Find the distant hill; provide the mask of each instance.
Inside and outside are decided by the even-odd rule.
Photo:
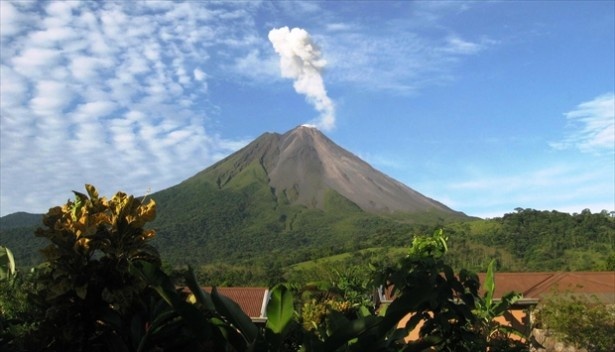
[[[31,266],[37,264],[41,259],[38,250],[46,245],[45,240],[34,236],[35,229],[42,225],[42,214],[34,214],[23,212],[19,212],[0,217],[0,245],[5,246],[11,249],[16,259],[18,265],[23,266]]]
[[[42,214],[35,214],[23,212],[19,212],[0,217],[0,230],[7,230],[16,228],[29,227],[34,227],[42,225]]]

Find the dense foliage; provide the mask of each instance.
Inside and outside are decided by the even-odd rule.
[[[191,269],[184,271],[176,283],[163,271],[158,253],[149,243],[155,232],[143,228],[157,214],[154,200],[138,199],[120,192],[109,200],[99,197],[94,187],[86,185],[87,194],[75,193],[75,200],[49,210],[36,234],[51,243],[43,250],[45,260],[29,279],[34,291],[27,298],[26,310],[9,310],[4,307],[16,308],[14,301],[7,300],[18,296],[15,291],[26,287],[24,282],[15,286],[16,273],[8,256],[2,262],[2,284],[13,289],[0,295],[2,307],[0,346],[17,351],[297,351],[497,351],[528,350],[525,343],[510,339],[509,330],[500,328],[492,318],[504,312],[518,297],[512,294],[498,302],[493,301],[494,282],[491,264],[483,296],[478,295],[479,281],[475,275],[463,270],[457,273],[443,260],[447,251],[447,243],[441,232],[429,237],[415,237],[409,251],[401,260],[382,267],[373,267],[374,276],[366,279],[355,272],[336,272],[337,278],[331,285],[300,288],[283,285],[274,286],[267,308],[267,323],[262,327],[255,326],[236,303],[212,290],[211,295],[201,289]],[[392,287],[395,297],[390,305],[378,307],[368,296],[378,286]],[[420,329],[419,340],[405,342],[404,338],[413,329]],[[405,325],[398,325],[403,317],[411,318]]]
[[[37,228],[42,225],[42,215],[38,214],[33,214],[18,212],[19,213],[10,214],[0,218],[0,245],[4,246],[11,249],[20,266],[25,267],[31,267],[41,262],[42,258],[39,253],[39,249],[43,248],[46,244],[44,239],[35,237],[34,234]]]
[[[615,305],[604,305],[595,297],[589,297],[567,293],[555,293],[540,303],[538,317],[540,326],[551,331],[562,340],[581,348],[585,348],[589,352],[611,352],[615,346]]]
[[[500,218],[458,224],[447,229],[452,236],[460,241],[473,242],[498,250],[498,259],[501,269],[515,271],[550,271],[615,270],[615,217],[606,211],[594,213],[587,209],[579,213],[571,214],[554,211],[544,211],[517,208],[515,212],[507,214]],[[460,261],[463,266],[470,267],[471,257]],[[505,258],[501,253],[509,253],[511,257]],[[472,256],[477,256],[475,251]]]
[[[75,200],[61,207],[53,207],[43,218],[43,225],[35,234],[51,243],[41,251],[45,262],[36,268],[32,282],[33,288],[30,303],[35,313],[33,329],[26,334],[26,338],[19,340],[22,348],[40,348],[44,346],[51,350],[106,350],[109,345],[125,340],[125,332],[120,328],[131,321],[124,320],[140,308],[146,284],[129,273],[129,266],[136,260],[158,263],[159,257],[156,249],[147,243],[154,234],[153,230],[144,230],[143,225],[155,217],[155,203],[152,199],[146,202],[120,192],[110,199],[100,197],[93,186],[86,185],[87,195],[75,191]]]
[[[320,277],[332,267],[342,271],[362,263],[385,263],[399,258],[411,234],[428,233],[443,227],[449,235],[449,251],[446,260],[455,269],[466,268],[475,271],[485,271],[491,260],[495,258],[498,271],[550,271],[615,270],[615,218],[609,212],[591,213],[588,209],[575,214],[520,208],[499,218],[450,222],[423,214],[413,218],[375,216],[358,211],[349,205],[342,206],[334,194],[329,199],[338,208],[329,212],[281,204],[269,199],[252,199],[238,191],[223,192],[224,197],[208,198],[209,192],[198,193],[201,188],[213,187],[206,184],[189,188],[201,201],[194,204],[182,204],[185,194],[157,193],[156,203],[162,200],[165,205],[158,208],[158,219],[152,223],[158,234],[151,244],[161,251],[167,270],[186,264],[194,265],[198,278],[220,285],[265,285],[282,280],[295,281],[299,278]],[[1,244],[12,249],[19,265],[26,268],[40,263],[41,258],[38,250],[44,246],[44,239],[32,236],[36,228],[36,217],[18,214],[2,218],[0,225]],[[261,212],[262,216],[249,216],[247,208],[251,212]],[[285,216],[278,216],[272,210],[275,206]]]

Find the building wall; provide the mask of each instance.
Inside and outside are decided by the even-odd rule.
[[[495,321],[503,325],[512,327],[522,332],[525,336],[529,336],[532,327],[530,309],[523,307],[511,309],[502,316],[496,318]],[[419,334],[424,322],[420,322],[408,335],[404,340],[407,342],[419,340]],[[398,328],[403,328],[412,316],[409,314],[402,319],[398,324]],[[513,339],[520,340],[521,338],[517,336],[512,336]]]

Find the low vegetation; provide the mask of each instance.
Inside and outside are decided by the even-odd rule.
[[[552,332],[559,339],[580,348],[584,348],[589,352],[612,352],[615,345],[615,304],[605,305],[594,296],[590,297],[568,293],[553,293],[551,296],[541,302],[538,312],[538,326]]]
[[[396,230],[380,232],[376,237],[411,242],[410,248],[369,246],[354,249],[353,256],[329,252],[329,259],[298,264],[289,271],[283,258],[275,263],[262,261],[258,268],[204,265],[194,270],[188,267],[181,270],[165,261],[153,244],[155,231],[145,227],[156,217],[157,205],[153,199],[133,197],[119,192],[110,199],[100,197],[94,187],[86,184],[86,194],[75,192],[75,198],[62,206],[49,209],[35,235],[47,245],[42,251],[43,261],[28,271],[20,271],[10,250],[5,247],[0,248],[0,347],[15,351],[393,351],[528,351],[529,339],[520,332],[495,322],[520,296],[512,292],[495,301],[493,295],[495,285],[493,272],[510,260],[531,263],[541,256],[540,245],[547,246],[564,257],[568,251],[607,253],[585,264],[612,269],[613,219],[609,214],[584,212],[572,215],[521,209],[502,218],[446,225],[454,239],[449,241],[439,229],[431,236],[398,236]],[[613,344],[614,312],[595,302],[576,297],[565,299],[556,296],[545,302],[540,311],[541,324],[557,332],[565,340],[593,351],[607,351]],[[237,304],[214,290],[209,294],[201,289],[202,285],[238,285],[257,280],[273,287],[265,326],[257,326],[243,313]],[[482,261],[495,257],[486,264],[487,278],[481,294],[477,276],[464,268],[465,248],[484,249]],[[394,300],[388,305],[382,305],[372,299],[378,287],[392,288]],[[569,240],[576,236],[575,249],[554,236],[537,231],[547,226],[560,228],[559,237]],[[419,339],[406,342],[405,337],[418,328]],[[500,243],[502,251],[491,252],[486,243]],[[579,242],[585,232],[596,241]],[[363,219],[364,223],[383,223],[381,219]],[[410,318],[404,325],[398,323],[404,318]],[[485,264],[472,262],[478,268]],[[542,237],[552,239],[549,244]],[[450,250],[450,243],[458,245]]]
[[[174,203],[164,196],[161,200],[179,214],[169,215],[169,209],[159,211],[159,218],[151,223],[159,235],[150,243],[161,252],[165,267],[169,270],[187,265],[193,266],[199,278],[223,285],[263,285],[283,279],[292,280],[300,270],[302,276],[310,276],[332,265],[339,270],[355,265],[358,257],[363,262],[386,262],[402,252],[412,235],[430,233],[439,228],[444,228],[449,238],[450,250],[446,260],[454,269],[464,268],[479,272],[485,270],[493,258],[499,271],[582,271],[615,270],[615,218],[607,212],[591,213],[588,209],[576,214],[528,209],[519,209],[500,218],[425,223],[419,218],[402,220],[376,216],[359,212],[343,212],[335,216],[316,209],[287,207],[284,217],[273,219],[273,213],[267,215],[268,204],[255,208],[263,211],[262,222],[252,223],[254,217],[242,215],[242,204],[249,201],[238,196],[222,202],[219,198],[209,199],[203,194],[201,204],[183,205]],[[10,216],[4,217],[0,227],[1,244],[11,248],[21,268],[26,269],[41,262],[39,251],[45,244],[44,239],[32,235],[41,222],[40,217],[21,217],[16,221]],[[201,222],[190,221],[195,217],[204,218]],[[233,203],[238,209],[229,210]]]
[[[159,254],[150,243],[155,231],[144,228],[156,215],[156,203],[152,200],[138,199],[120,192],[108,200],[99,196],[94,187],[87,185],[87,194],[75,192],[75,200],[49,210],[36,234],[49,244],[43,251],[45,261],[19,282],[20,273],[14,270],[14,261],[8,255],[2,256],[2,287],[11,287],[1,293],[0,345],[15,351],[295,351],[485,351],[527,351],[526,342],[511,339],[511,329],[503,329],[491,319],[506,310],[519,296],[512,294],[496,303],[493,299],[493,271],[489,271],[484,295],[479,295],[479,282],[477,276],[463,269],[457,273],[443,260],[448,250],[446,238],[438,231],[432,236],[415,236],[404,258],[385,266],[372,268],[370,277],[354,272],[337,272],[337,278],[330,283],[300,287],[286,284],[275,285],[267,309],[268,322],[262,327],[253,324],[234,302],[212,290],[211,295],[202,290],[192,270],[188,268],[174,278],[163,270]],[[377,306],[371,298],[374,289],[379,286],[392,287],[395,298],[389,306]],[[420,329],[419,340],[405,342],[404,338],[413,329]],[[402,327],[398,322],[407,315],[411,319]],[[24,296],[27,287],[33,290]]]

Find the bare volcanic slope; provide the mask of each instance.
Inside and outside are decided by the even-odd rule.
[[[427,197],[375,169],[353,154],[338,146],[317,129],[306,126],[300,126],[281,135],[276,133],[265,133],[246,147],[198,174],[193,178],[213,178],[220,189],[238,184],[246,185],[247,179],[254,178],[268,183],[271,194],[276,198],[294,205],[301,205],[311,208],[324,209],[326,196],[329,192],[334,191],[365,211],[371,213],[385,213],[400,212],[404,213],[429,212],[460,214],[441,203]]]

